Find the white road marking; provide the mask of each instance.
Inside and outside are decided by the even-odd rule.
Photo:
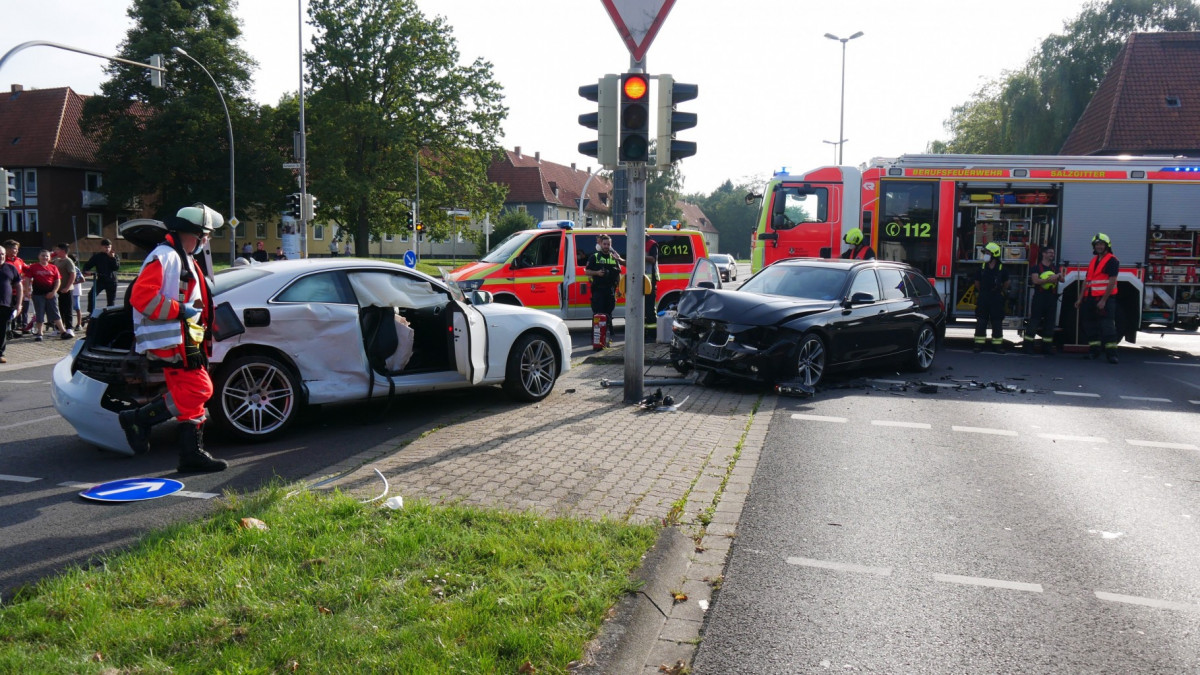
[[[0,474],[0,480],[7,481],[28,483],[29,482],[34,482],[42,479],[38,477],[30,477],[11,475]]]
[[[854,564],[829,561],[824,561],[799,557],[789,557],[785,560],[788,564],[802,566],[851,572],[870,574],[878,576],[890,576],[892,571],[892,567],[873,567]]]
[[[1100,443],[1107,443],[1108,439],[1102,437],[1088,436],[1077,436],[1061,434],[1045,433],[1040,433],[1036,435],[1043,439],[1059,441],[1074,441]]]
[[[958,432],[1010,436],[1018,436],[1017,432],[1012,430],[961,426],[952,426],[952,430]]]
[[[792,419],[823,422],[844,423],[848,421],[847,418],[826,416],[799,414],[791,414]]]
[[[3,426],[0,426],[0,430],[6,430],[27,425],[60,418],[58,414],[50,416],[15,423]]]
[[[1100,394],[1082,392],[1054,391],[1053,393],[1057,395],[1067,396],[1082,397],[1086,397],[1099,398]]]
[[[41,380],[0,380],[0,383],[7,384],[32,384],[46,382]]]
[[[1040,584],[1019,582],[995,579],[954,575],[940,574],[936,573],[932,575],[935,581],[968,585],[972,585],[1023,591],[1042,593],[1043,589]]]
[[[1159,402],[1170,403],[1171,399],[1166,398],[1152,397],[1128,396],[1123,395],[1119,397],[1124,400],[1154,402]]]
[[[1200,400],[1189,400],[1188,402],[1191,404],[1200,405]]]
[[[1200,605],[1133,596],[1111,593],[1100,591],[1093,592],[1097,598],[1102,600],[1144,606],[1161,609],[1167,609],[1195,613],[1200,611]]]
[[[1128,444],[1141,447],[1147,447],[1169,449],[1192,450],[1200,449],[1196,445],[1183,443],[1178,443],[1150,441],[1131,439],[1125,439]]]
[[[871,381],[879,383],[888,384],[894,384],[901,385],[908,383],[905,381],[891,380],[881,379],[872,379]]]
[[[1192,363],[1168,362],[1155,362],[1147,361],[1143,364],[1150,365],[1165,365],[1170,366],[1193,367],[1200,367],[1200,364]]]
[[[923,429],[930,429],[931,425],[927,423],[883,420],[872,420],[870,424],[878,426],[897,427]]]

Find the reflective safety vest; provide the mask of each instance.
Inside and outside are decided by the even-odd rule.
[[[190,306],[202,298],[200,284],[195,281],[185,285],[181,280],[183,262],[173,247],[165,241],[154,249],[143,264],[143,270],[153,261],[158,260],[162,274],[161,292],[146,308],[146,315],[134,308],[133,314],[134,324],[135,350],[139,353],[175,348],[183,344],[183,325],[178,316],[171,318],[173,306],[172,301]],[[178,353],[162,360],[182,361],[182,356]],[[193,266],[192,271],[194,277],[197,272]]]
[[[1100,297],[1105,294],[1110,278],[1103,270],[1110,260],[1114,260],[1114,256],[1110,252],[1106,252],[1101,256],[1097,256],[1090,262],[1087,273],[1085,283],[1085,290],[1087,296],[1094,297]]]
[[[860,247],[856,247],[851,257],[855,259],[864,260],[868,260],[867,256],[871,253],[871,248],[865,245]]]

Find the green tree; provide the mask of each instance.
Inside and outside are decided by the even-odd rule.
[[[1087,3],[1078,17],[1064,26],[1064,32],[1046,38],[1038,51],[1021,70],[1007,73],[977,91],[970,101],[954,108],[945,126],[951,137],[949,141],[931,143],[929,149],[935,152],[1017,154],[1052,154],[1058,152],[1107,73],[1131,32],[1192,31],[1200,29],[1200,7],[1192,0],[1108,0]]]
[[[420,218],[435,241],[452,231],[446,209],[463,208],[477,214],[498,214],[505,189],[486,180],[486,169],[498,152],[497,138],[505,115],[500,85],[493,80],[491,64],[481,59],[462,66],[452,31],[442,18],[427,19],[411,0],[311,0],[308,14],[316,30],[313,50],[305,55],[311,86],[309,150],[312,190],[321,194],[321,216],[354,230],[356,247],[373,233],[398,232],[406,225],[411,202],[416,196],[419,152]]]
[[[145,69],[114,63],[106,68],[110,79],[102,85],[100,94],[85,101],[81,123],[83,132],[98,142],[97,160],[106,167],[103,189],[112,205],[126,204],[137,196],[154,195],[153,213],[161,218],[190,203],[203,202],[229,215],[229,163],[228,128],[220,97],[206,74],[190,60],[171,52],[179,46],[208,69],[221,88],[232,120],[236,161],[236,186],[239,211],[275,198],[286,178],[278,155],[260,123],[264,112],[247,97],[251,71],[257,64],[238,46],[241,30],[231,10],[232,0],[134,0],[127,13],[135,22],[118,50],[123,58],[146,62],[153,53],[166,55],[166,87],[152,88]]]
[[[681,176],[677,165],[672,165],[669,169],[662,171],[648,171],[646,203],[646,226],[667,227],[671,220],[676,220],[682,217],[682,210],[675,204],[680,198]]]
[[[493,247],[515,232],[536,228],[536,220],[527,212],[511,209],[504,211],[495,221],[490,239]],[[480,258],[488,252],[484,250],[484,241],[480,239],[477,243]]]
[[[753,182],[745,181],[736,185],[731,180],[727,180],[709,195],[695,194],[687,196],[684,200],[698,205],[719,233],[721,252],[731,254],[738,258],[748,258],[750,254],[750,237],[756,227],[759,213],[759,204],[755,202],[750,204],[746,204],[746,194],[758,191]]]

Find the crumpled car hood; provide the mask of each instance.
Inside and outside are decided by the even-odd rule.
[[[677,308],[680,317],[687,319],[704,319],[736,324],[766,326],[779,324],[791,319],[833,309],[838,304],[830,302],[712,289],[688,289],[683,293]]]

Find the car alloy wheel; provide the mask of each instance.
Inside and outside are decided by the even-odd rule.
[[[822,340],[815,334],[809,333],[804,335],[797,349],[796,368],[796,375],[805,385],[814,386],[821,380],[825,369],[827,353]]]
[[[551,391],[557,378],[557,359],[553,348],[544,336],[537,334],[523,335],[515,344],[508,359],[504,389],[517,400],[532,402],[544,399]]]
[[[221,369],[212,407],[220,424],[238,437],[247,440],[266,440],[280,433],[293,421],[298,403],[298,385],[290,370],[277,360],[264,356],[248,356],[236,360]]]
[[[936,335],[932,326],[925,324],[921,328],[916,341],[914,354],[912,360],[912,364],[913,368],[919,371],[927,371],[932,365],[936,355],[937,344]]]

